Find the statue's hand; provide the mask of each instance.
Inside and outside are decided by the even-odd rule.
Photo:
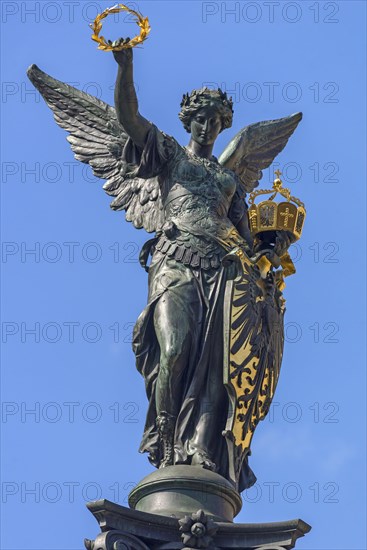
[[[287,252],[288,249],[295,239],[293,238],[292,234],[287,231],[276,231],[276,237],[274,249],[274,252],[280,257]]]
[[[257,235],[256,236],[254,242],[254,252],[257,253],[261,252],[263,250],[268,249],[272,250],[274,254],[280,258],[287,251],[289,247],[295,240],[294,236],[289,232],[284,230],[275,231],[275,243],[274,240],[274,233],[263,232]],[[271,239],[269,241],[269,234]]]
[[[133,56],[132,52],[132,48],[126,48],[119,51],[113,51],[113,54],[116,61],[120,66],[124,67],[127,63],[131,62]],[[124,44],[128,43],[131,39],[129,37],[125,39],[123,38],[118,39],[113,42],[109,41],[109,44],[114,47]]]

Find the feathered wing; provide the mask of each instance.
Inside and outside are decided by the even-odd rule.
[[[146,179],[129,177],[129,173],[136,167],[126,163],[122,157],[123,149],[128,137],[122,126],[118,121],[115,109],[104,102],[90,95],[51,77],[39,69],[36,65],[32,65],[27,72],[29,78],[33,84],[39,91],[54,114],[55,122],[70,134],[67,138],[69,142],[77,160],[90,165],[95,176],[107,180],[103,187],[109,195],[116,197],[111,204],[111,208],[126,211],[126,220],[132,222],[137,229],[143,228],[149,232],[154,232],[160,228],[163,218],[163,208],[161,200],[159,184],[157,178]]]
[[[218,159],[220,164],[236,173],[239,177],[244,188],[245,192],[250,192],[257,187],[262,176],[262,171],[270,166],[276,156],[282,151],[302,118],[302,113],[297,113],[287,117],[274,120],[259,122],[248,126],[239,131],[224,150]]]

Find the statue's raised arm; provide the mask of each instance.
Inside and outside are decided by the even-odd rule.
[[[135,144],[143,148],[146,142],[147,135],[153,125],[139,113],[138,102],[134,84],[133,71],[133,48],[128,48],[122,50],[113,52],[115,59],[118,64],[118,71],[115,88],[115,106],[118,120]],[[113,43],[113,47],[130,41],[129,37],[125,40],[121,38]]]

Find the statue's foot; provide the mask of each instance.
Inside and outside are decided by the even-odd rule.
[[[200,466],[204,468],[212,471],[216,471],[216,464],[208,457],[206,453],[198,451],[193,455],[192,459],[191,464]]]
[[[170,456],[162,460],[162,461],[159,466],[159,469],[164,468],[168,466],[174,465],[173,464],[173,458],[170,453]]]

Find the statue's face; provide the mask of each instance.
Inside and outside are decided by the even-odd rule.
[[[215,107],[208,106],[202,108],[196,112],[191,121],[191,133],[192,139],[201,145],[210,145],[214,143],[221,130],[221,117],[218,111]]]

